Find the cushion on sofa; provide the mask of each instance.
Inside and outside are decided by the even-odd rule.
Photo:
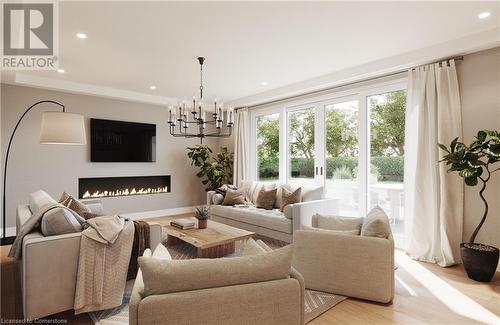
[[[76,213],[67,208],[61,207],[57,207],[59,208],[54,208],[46,212],[43,216],[41,222],[41,231],[44,236],[50,236],[78,232],[82,231],[82,224],[78,221]]]
[[[212,197],[212,204],[218,205],[223,203],[222,202],[224,201],[224,195],[223,195],[219,193],[215,193]]]
[[[327,229],[331,230],[348,231],[355,230],[357,235],[361,234],[360,233],[364,218],[346,217],[330,215],[325,215],[315,214],[312,218],[312,226],[316,228]]]
[[[266,190],[271,190],[277,188],[277,184],[273,182],[263,182],[256,181],[248,183],[244,183],[244,188],[246,189],[246,193],[245,200],[254,204],[256,204],[257,198],[262,188]]]
[[[33,214],[35,213],[43,207],[49,204],[53,204],[57,203],[51,196],[41,189],[30,194],[29,203],[29,207],[31,211]]]
[[[239,190],[234,190],[228,189],[224,198],[222,205],[228,205],[243,204],[244,202],[244,194]]]
[[[92,211],[84,204],[80,201],[71,196],[66,206],[75,212],[82,217],[83,217],[86,219],[88,219],[84,217],[85,212],[86,213],[91,213]]]
[[[270,210],[260,209],[253,206],[245,207],[239,207],[216,205],[210,206],[210,213],[212,215],[244,223],[290,234],[292,233],[292,220],[286,217],[285,214],[277,209]]]
[[[382,208],[377,206],[370,211],[365,219],[361,228],[361,236],[377,237],[382,238],[389,238],[391,234],[390,224],[388,217]]]
[[[144,257],[139,257],[138,261],[142,272],[144,287],[143,296],[157,295],[185,291],[260,282],[288,278],[291,266],[293,247],[289,245],[271,252],[256,255],[230,258],[210,259],[174,260],[170,261]]]
[[[267,190],[264,185],[263,187],[262,185],[254,205],[258,208],[262,208],[266,210],[271,210],[273,207],[276,200],[276,195],[277,189],[275,188]]]
[[[322,186],[303,186],[301,189],[302,202],[307,202],[316,200],[320,200],[324,198],[324,187]]]
[[[164,260],[172,260],[172,258],[169,252],[165,246],[161,243],[159,243],[154,250],[152,254],[152,257],[157,259]]]
[[[325,233],[337,234],[352,235],[359,235],[359,230],[353,229],[355,230],[335,230],[319,228],[306,226],[307,225],[301,225],[301,230],[315,231]]]
[[[290,191],[286,188],[282,187],[281,193],[280,210],[284,212],[284,207],[291,204],[300,203],[301,201],[301,187],[300,187],[294,191]]]

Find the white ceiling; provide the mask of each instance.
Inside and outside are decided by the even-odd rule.
[[[32,76],[56,79],[153,95],[183,99],[198,96],[199,68],[196,57],[205,55],[205,98],[210,100],[215,96],[227,101],[274,89],[351,67],[454,40],[465,36],[500,28],[500,2],[468,2],[267,2],[201,2],[61,2],[59,7],[60,21],[60,66],[66,70],[64,75],[54,71],[28,72]],[[482,11],[491,11],[491,17],[480,21],[477,16]],[[82,41],[74,36],[78,32],[85,32],[89,37]],[[158,87],[154,92],[149,89],[150,84]],[[260,85],[264,80],[268,86]]]

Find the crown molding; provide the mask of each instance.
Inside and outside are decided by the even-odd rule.
[[[321,76],[288,85],[252,95],[233,100],[228,104],[238,107],[247,107],[257,106],[267,102],[271,102],[294,96],[299,96],[303,94],[324,90],[329,88],[356,82],[387,74],[403,71],[416,66],[430,63],[440,59],[469,54],[480,51],[500,46],[500,28],[496,28],[473,34],[457,39],[382,59],[351,67]]]
[[[43,89],[59,91],[63,92],[115,99],[163,106],[176,103],[179,101],[175,98],[148,94],[132,91],[124,90],[108,87],[98,86],[89,84],[70,81],[35,76],[28,74],[18,72],[8,78],[3,78],[2,83],[24,86]]]

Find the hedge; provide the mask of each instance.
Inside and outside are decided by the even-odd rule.
[[[377,171],[379,181],[393,181],[402,182],[404,173],[404,156],[379,156],[377,157],[371,157],[371,164]],[[358,159],[354,157],[334,157],[332,158],[327,158],[326,165],[326,174],[328,178],[333,177],[334,171],[341,168],[349,170],[355,179]],[[259,160],[259,179],[279,179],[279,159],[277,158],[265,158]],[[314,177],[314,159],[300,158],[292,158],[291,164],[292,168],[292,176],[298,177],[299,175],[303,177]]]

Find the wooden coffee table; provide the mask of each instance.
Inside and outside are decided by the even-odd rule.
[[[197,219],[193,217],[184,219],[193,219],[196,223],[195,228],[183,230],[172,226],[168,223],[162,225],[168,234],[167,245],[174,245],[180,242],[186,242],[197,248],[197,257],[202,258],[219,258],[234,253],[235,249],[235,242],[253,237],[255,233],[230,226],[210,220],[208,220],[207,228],[203,229],[197,229]]]

